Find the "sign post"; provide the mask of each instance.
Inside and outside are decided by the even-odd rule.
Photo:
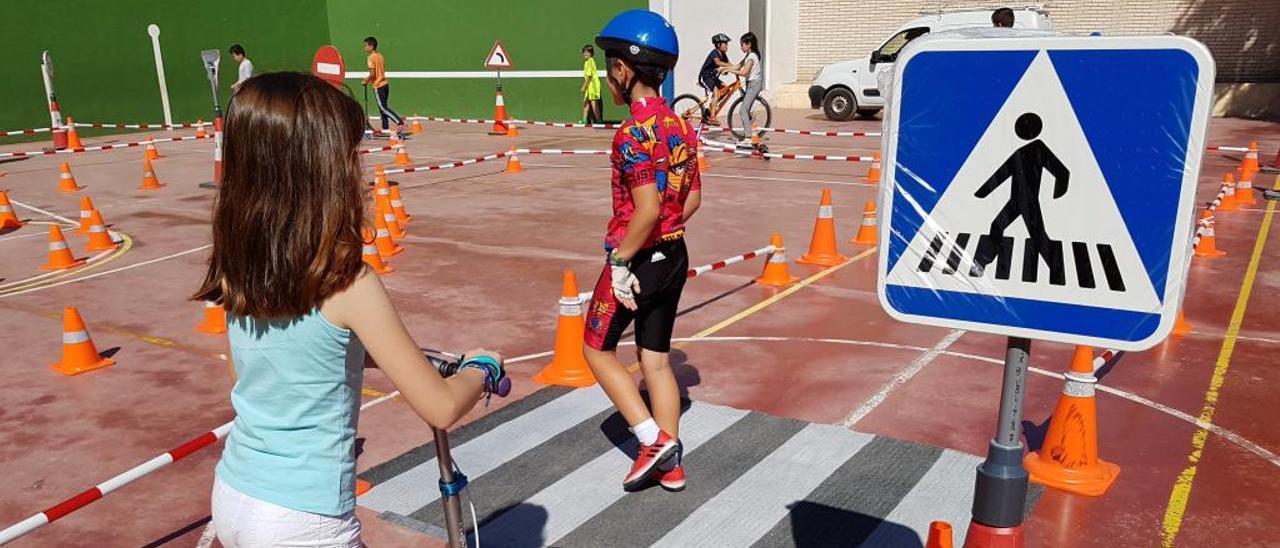
[[[490,132],[492,134],[507,134],[508,130],[506,123],[507,116],[501,81],[501,69],[513,67],[509,57],[501,41],[497,39],[485,62],[485,67],[496,71],[496,90],[494,124]]]
[[[53,80],[54,70],[50,54],[47,50],[42,53],[41,60],[41,72],[51,119],[50,131],[55,149],[61,150],[66,148],[68,143],[66,130],[63,126],[62,118],[53,87]]]
[[[1161,342],[1170,333],[1183,297],[1191,253],[1195,190],[1204,149],[1215,64],[1204,45],[1182,37],[1000,37],[940,34],[914,41],[901,54],[894,76],[884,134],[886,181],[880,197],[884,222],[877,289],[882,308],[899,321],[992,333],[1008,337],[997,428],[986,459],[978,468],[967,547],[1020,546],[1028,475],[1022,464],[1021,418],[1032,339],[1140,351]],[[960,91],[948,84],[967,74],[983,74]]]
[[[158,25],[154,24],[148,24],[147,31],[152,44],[153,53],[161,96],[164,119],[166,127],[171,128],[173,124],[165,74],[159,38],[160,34],[160,29]]]
[[[212,181],[200,184],[200,188],[215,188],[221,183],[222,169],[222,132],[223,122],[218,93],[220,54],[220,50],[216,49],[201,50],[201,59],[211,86],[214,116],[214,175]]]

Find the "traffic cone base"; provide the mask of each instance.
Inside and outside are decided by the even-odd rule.
[[[110,358],[101,356],[98,352],[77,310],[73,307],[67,307],[64,311],[63,344],[61,361],[49,365],[52,369],[65,375],[74,375],[114,365],[115,361]]]
[[[1037,451],[1026,455],[1023,462],[1024,468],[1029,472],[1031,481],[1043,485],[1076,494],[1095,497],[1104,495],[1120,473],[1120,467],[1114,463],[1099,461],[1089,466],[1078,468],[1066,468],[1047,463]]]
[[[869,199],[864,206],[863,218],[857,234],[849,243],[860,245],[874,245],[878,243],[877,222],[875,202]]]
[[[873,156],[873,161],[869,170],[865,178],[866,182],[871,183],[880,183],[881,165],[881,154],[879,150],[876,150]]]
[[[1193,329],[1193,325],[1188,322],[1185,318],[1184,310],[1180,309],[1177,316],[1171,333],[1172,335],[1183,336],[1191,333]]]
[[[508,162],[505,172],[510,174],[515,173],[522,173],[523,169],[515,150],[513,146],[509,153]]]
[[[407,226],[412,219],[412,215],[408,214],[404,207],[400,192],[398,186],[390,187],[389,193],[390,201],[394,215],[401,226]]]
[[[519,133],[516,125],[512,124],[507,126],[506,136],[512,138],[518,137]]]
[[[532,378],[535,383],[573,387],[584,387],[596,384],[596,380],[585,358],[584,348],[585,320],[582,313],[583,304],[578,293],[575,274],[570,270],[565,270],[563,277],[563,284],[557,326],[553,360]]]
[[[67,147],[72,149],[83,148],[83,146],[77,132],[72,117],[67,117],[67,130],[66,134],[67,142]]]
[[[412,160],[407,153],[407,147],[401,142],[395,145],[396,154],[393,162],[397,165],[406,166],[412,164]]]
[[[227,333],[226,323],[227,325],[225,310],[223,306],[212,302],[205,302],[204,317],[202,322],[193,328],[197,332],[212,335],[217,335]]]
[[[195,136],[199,139],[209,137],[206,128],[205,130],[205,125],[202,119],[197,119],[197,130]]]
[[[778,287],[787,286],[799,280],[799,277],[790,275],[788,264],[781,235],[776,233],[771,236],[771,244],[777,250],[767,257],[762,275],[754,280],[756,284]]]
[[[1199,240],[1194,249],[1194,253],[1195,257],[1212,258],[1226,255],[1226,252],[1216,248],[1216,224],[1212,210],[1205,209],[1202,213],[1199,222],[1200,227],[1199,232]]]
[[[415,135],[420,133],[424,130],[420,120],[420,116],[415,113],[411,121],[411,125],[409,133]]]
[[[1004,528],[992,527],[971,521],[965,539],[964,548],[1023,548],[1025,544],[1025,537],[1022,525]]]
[[[18,228],[22,227],[22,223],[15,213],[9,200],[6,191],[0,190],[0,229],[14,228]]]
[[[797,262],[803,264],[807,264],[828,267],[838,265],[848,260],[848,258],[838,253],[836,246],[836,234],[832,208],[831,189],[823,189],[818,215],[816,219],[809,249]]]
[[[143,179],[141,187],[141,190],[158,190],[166,186],[159,182],[156,176],[150,160],[144,159]]]

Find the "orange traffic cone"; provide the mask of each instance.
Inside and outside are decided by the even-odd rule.
[[[395,215],[390,199],[389,191],[385,194],[379,194],[376,199],[375,205],[376,213],[382,216],[392,239],[396,241],[403,239],[406,234]]]
[[[49,366],[56,371],[65,375],[74,375],[113,365],[115,361],[99,354],[76,307],[66,307],[64,311],[63,346],[61,361]]]
[[[503,94],[500,86],[496,89],[494,122],[490,134],[506,134],[508,130],[506,123],[507,115]]]
[[[59,179],[59,192],[74,192],[85,188],[78,185],[76,180],[73,175],[70,167],[68,163],[64,162],[59,167],[60,172]]]
[[[953,529],[950,523],[943,521],[932,521],[930,527],[928,537],[925,548],[953,548],[954,544],[953,535]]]
[[[202,119],[197,119],[197,130],[195,135],[197,139],[207,138],[208,134],[205,128],[205,125]]]
[[[1248,149],[1242,161],[1240,168],[1245,177],[1252,180],[1255,174],[1260,171],[1258,152],[1258,146],[1256,140],[1251,140],[1248,145]]]
[[[1184,308],[1180,308],[1172,331],[1172,335],[1180,336],[1184,336],[1191,333],[1193,329],[1193,325],[1188,322],[1185,318],[1184,312]]]
[[[356,480],[355,493],[357,497],[361,496],[366,493],[372,488],[372,484],[365,480],[357,478]]]
[[[1225,172],[1223,178],[1221,196],[1216,211],[1234,211],[1239,209],[1238,200],[1236,196],[1236,187],[1233,176],[1231,172]]]
[[[874,152],[872,164],[867,174],[865,180],[870,183],[880,183],[881,159],[881,154],[879,150]]]
[[[403,205],[400,192],[398,186],[390,187],[390,202],[394,215],[398,222],[402,227],[407,225],[412,218],[412,216],[408,214]]]
[[[709,168],[709,163],[703,150],[703,147],[699,144],[697,148],[697,151],[696,155],[698,168],[700,172],[705,172]]]
[[[7,195],[7,191],[0,190],[0,229],[11,228],[20,228],[23,224],[14,211]]]
[[[385,258],[391,257],[404,251],[403,247],[396,244],[391,237],[384,217],[379,211],[374,211],[376,235],[375,238],[375,245],[380,255]]]
[[[829,267],[845,262],[848,258],[839,254],[836,248],[836,235],[830,189],[824,189],[822,193],[818,215],[815,224],[808,253],[804,254],[797,262],[807,264]]]
[[[197,332],[212,335],[217,335],[227,333],[227,322],[225,308],[220,304],[213,302],[205,302],[204,317],[202,322],[193,328]]]
[[[1095,386],[1092,348],[1084,346],[1077,346],[1070,370],[1065,376],[1066,382],[1049,425],[1043,445],[1039,452],[1030,452],[1024,459],[1023,463],[1032,481],[1072,493],[1089,496],[1102,496],[1120,473],[1120,466],[1101,460],[1098,455]]]
[[[82,196],[80,202],[80,224],[75,234],[88,234],[92,219],[92,215],[95,209],[89,196]]]
[[[585,323],[582,311],[583,304],[577,289],[576,278],[572,270],[565,270],[563,277],[563,286],[556,336],[553,361],[533,377],[533,381],[538,383],[574,387],[583,387],[595,384],[596,380],[585,358],[583,347]]]
[[[850,243],[862,245],[874,245],[878,243],[877,222],[877,216],[875,202],[872,200],[867,200],[864,206],[863,219],[856,237],[850,241]]]
[[[514,124],[510,124],[507,126],[506,137],[514,138],[519,136],[518,127]]]
[[[511,147],[508,157],[508,163],[505,172],[508,173],[523,173],[523,168],[520,162],[515,148]]]
[[[423,131],[423,127],[420,120],[420,115],[414,114],[411,120],[410,134],[418,134]]]
[[[411,165],[412,161],[407,153],[407,149],[403,142],[400,142],[395,145],[396,154],[394,160],[394,164],[403,166]]]
[[[152,165],[150,159],[144,159],[143,179],[142,183],[141,190],[159,190],[164,186],[158,180],[156,176]]]
[[[388,188],[389,186],[388,180],[383,165],[379,164],[374,166],[375,178],[374,188],[371,192],[371,198],[376,200],[378,194],[378,190],[382,188]]]
[[[60,270],[79,266],[85,263],[86,259],[76,259],[73,255],[68,246],[58,225],[51,225],[48,240],[49,258],[49,262],[41,266],[40,268],[47,271]]]
[[[144,157],[149,160],[157,160],[161,158],[161,157],[155,142],[153,141],[148,141],[146,144],[145,153]]]
[[[363,233],[364,239],[362,250],[362,257],[365,263],[378,275],[387,275],[395,270],[384,262],[375,244],[375,235],[366,228]]]
[[[114,250],[117,246],[110,234],[106,229],[106,225],[99,211],[95,210],[91,213],[90,227],[88,234],[89,238],[86,250],[90,252]]]
[[[1195,256],[1211,258],[1226,255],[1226,252],[1216,248],[1216,239],[1215,222],[1213,212],[1207,209],[1202,212],[1200,222],[1200,227],[1198,230],[1198,242],[1195,246]]]
[[[67,117],[67,147],[73,149],[84,148],[78,135],[72,117]]]
[[[766,262],[762,275],[754,280],[757,284],[781,287],[789,285],[800,279],[789,274],[784,244],[780,234],[774,233],[771,237],[770,245],[776,249],[770,254]]]
[[[1242,206],[1247,205],[1255,205],[1258,203],[1256,198],[1252,189],[1253,173],[1246,173],[1243,168],[1237,171],[1237,182],[1235,196],[1236,203]]]

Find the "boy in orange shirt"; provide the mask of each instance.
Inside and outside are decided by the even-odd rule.
[[[364,38],[364,50],[368,55],[368,74],[362,82],[367,85],[372,84],[375,91],[383,131],[389,129],[389,120],[395,121],[397,138],[404,140],[404,126],[402,117],[395,112],[388,106],[389,90],[389,84],[386,78],[385,67],[385,59],[378,50],[378,41],[374,36]]]

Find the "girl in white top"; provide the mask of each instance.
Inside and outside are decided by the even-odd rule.
[[[746,80],[741,117],[744,136],[739,142],[749,142],[752,123],[750,117],[751,106],[762,90],[763,85],[762,72],[762,63],[758,45],[758,38],[751,32],[746,32],[740,39],[740,47],[745,56],[741,62],[735,67],[722,67],[719,71],[738,75],[746,78]]]

